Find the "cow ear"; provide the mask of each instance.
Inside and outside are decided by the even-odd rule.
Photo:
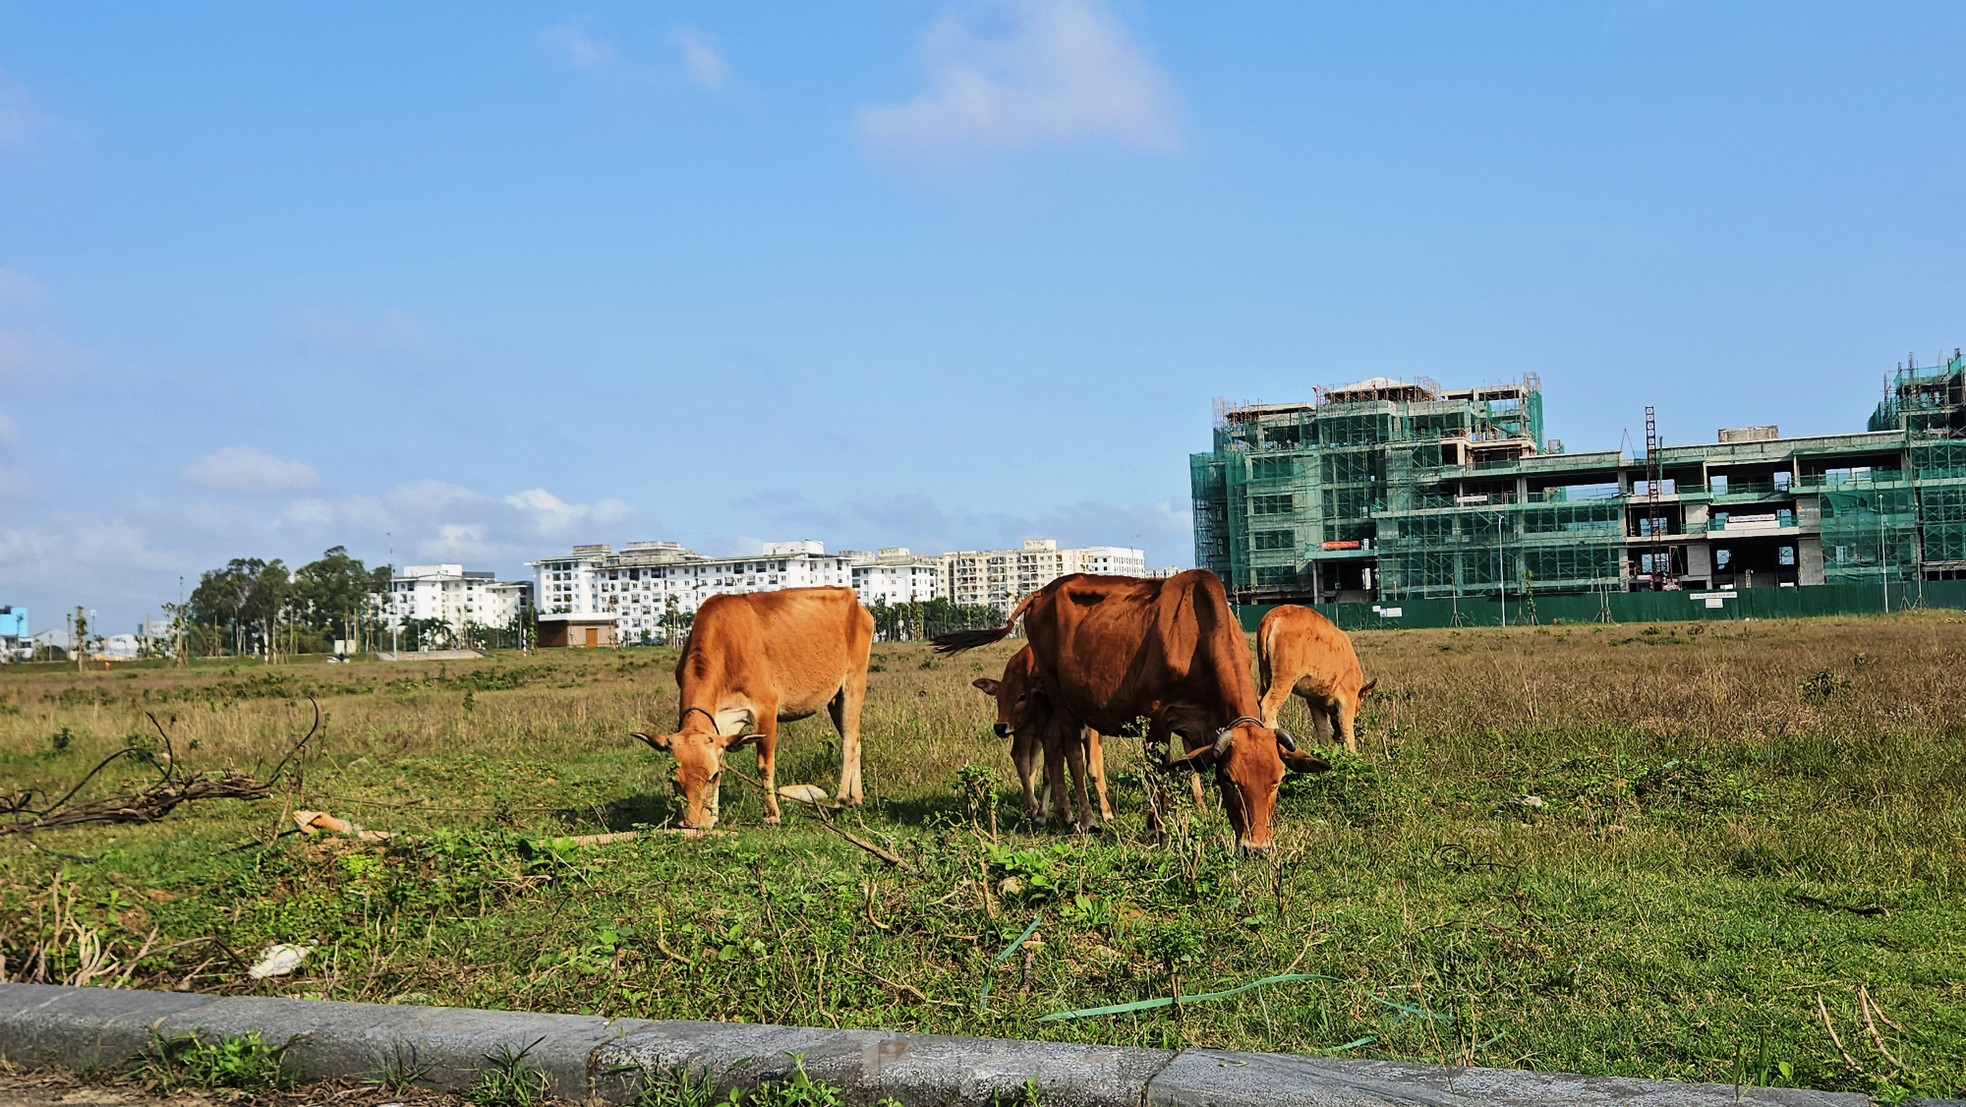
[[[1002,683],[998,680],[986,677],[980,677],[972,681],[972,686],[989,696],[995,697],[998,693]]]
[[[1331,766],[1330,761],[1318,756],[1280,747],[1279,753],[1287,770],[1294,772],[1321,772],[1329,770]]]
[[[1215,743],[1192,750],[1180,757],[1171,759],[1166,762],[1165,769],[1190,769],[1199,771],[1213,765],[1219,755],[1219,747]]]
[[[658,735],[636,732],[632,736],[648,744],[651,748],[661,752],[669,752],[674,735]]]
[[[748,733],[725,740],[722,748],[727,752],[734,752],[755,744],[763,739],[764,735],[760,733]]]

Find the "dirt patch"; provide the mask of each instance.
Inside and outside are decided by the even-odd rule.
[[[0,1103],[10,1107],[159,1107],[160,1103],[175,1107],[470,1107],[461,1096],[419,1089],[391,1090],[363,1084],[324,1082],[279,1092],[249,1093],[221,1090],[177,1089],[167,1096],[141,1083],[107,1085],[88,1082],[69,1074],[28,1072],[12,1069],[0,1071]]]

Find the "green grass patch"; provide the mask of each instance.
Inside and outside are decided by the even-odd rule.
[[[867,806],[835,816],[841,828],[902,858],[894,867],[832,833],[797,803],[768,831],[755,785],[726,773],[721,834],[576,845],[567,837],[656,826],[673,816],[668,766],[627,735],[675,717],[671,650],[590,651],[460,662],[261,670],[235,664],[122,673],[0,672],[0,792],[58,793],[158,714],[185,766],[250,768],[276,762],[312,719],[303,689],[319,697],[325,723],[292,793],[269,802],[191,804],[158,823],[0,837],[0,977],[373,1001],[911,1030],[1157,1047],[1190,1045],[1866,1091],[1881,1098],[1966,1091],[1966,726],[1957,720],[1951,660],[1966,625],[1952,614],[1725,626],[1678,637],[1598,627],[1360,633],[1359,652],[1382,691],[1366,702],[1359,756],[1330,751],[1332,772],[1288,779],[1279,803],[1277,853],[1257,862],[1234,856],[1214,793],[1200,811],[1180,796],[1165,840],[1144,833],[1144,764],[1136,742],[1106,744],[1117,821],[1101,835],[1061,837],[1027,825],[989,705],[967,682],[999,668],[1014,645],[940,660],[915,645],[878,645],[865,718]],[[778,781],[833,786],[839,745],[824,719],[786,725]],[[397,833],[387,844],[276,835],[290,806],[313,808]],[[256,984],[240,969],[275,942],[315,947],[297,972]],[[135,764],[104,772],[103,791],[144,775]],[[1673,650],[1612,649],[1621,640],[1665,637]],[[485,1099],[521,1095],[517,1067]],[[1312,734],[1299,704],[1283,722]]]

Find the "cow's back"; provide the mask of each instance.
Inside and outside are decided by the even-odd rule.
[[[1211,573],[1195,570],[1162,580],[1080,574],[1061,578],[1025,614],[1026,632],[1048,680],[1073,714],[1097,729],[1110,732],[1130,725],[1136,718],[1155,715],[1170,703],[1223,708],[1226,717],[1254,709],[1255,697],[1246,644],[1218,580]]]
[[[803,588],[747,594],[721,594],[708,598],[696,613],[687,647],[678,665],[677,680],[685,690],[699,682],[746,698],[775,700],[785,710],[814,713],[833,697],[850,671],[866,664],[873,633],[872,620],[850,588]]]
[[[1267,613],[1258,628],[1259,667],[1266,683],[1289,680],[1300,692],[1324,696],[1339,692],[1356,697],[1364,677],[1351,639],[1328,618],[1311,608],[1285,604]]]

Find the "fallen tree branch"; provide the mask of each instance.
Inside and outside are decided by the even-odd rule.
[[[154,715],[147,714],[163,740],[163,755],[131,744],[103,759],[61,797],[38,810],[31,807],[35,793],[26,790],[0,802],[0,815],[14,816],[10,821],[0,821],[0,836],[95,823],[151,822],[160,820],[181,804],[211,799],[257,800],[270,797],[294,759],[318,731],[320,718],[318,703],[314,703],[314,723],[265,780],[234,771],[183,773],[167,731]],[[159,772],[158,780],[145,786],[98,799],[73,802],[85,786],[112,763],[125,756],[144,760]]]
[[[1859,1067],[1857,1063],[1848,1052],[1836,1031],[1828,1013],[1822,994],[1818,992],[1816,996],[1818,1007],[1825,1027],[1832,1041],[1836,1046],[1844,1061],[1851,1071],[1858,1071]]]
[[[841,828],[834,822],[830,813],[834,806],[811,798],[789,786],[778,791],[777,796],[808,806],[817,812],[825,828],[852,844],[887,863],[910,873],[916,872],[914,867],[898,855]],[[733,767],[726,765],[727,771],[765,792],[771,792],[761,782]]]

